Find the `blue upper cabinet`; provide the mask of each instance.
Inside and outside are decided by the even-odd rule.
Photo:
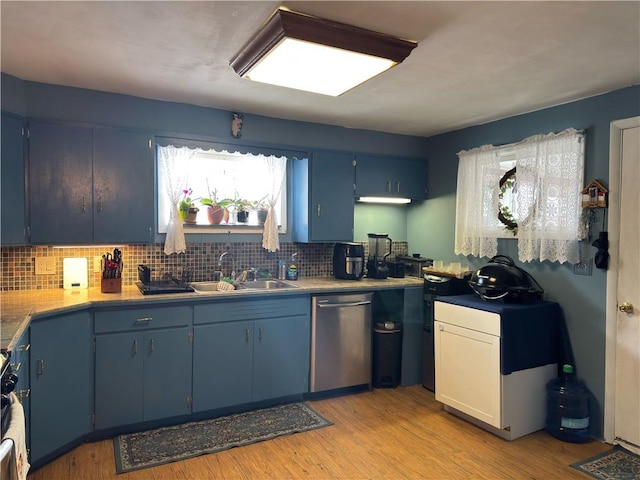
[[[358,155],[355,170],[355,192],[356,196],[404,197],[418,200],[427,198],[427,163],[426,159],[398,157]]]
[[[293,162],[294,179],[293,186],[294,197],[293,241],[302,242],[323,242],[352,241],[354,224],[354,196],[353,192],[354,180],[353,154],[323,151],[315,151],[310,159],[297,160]]]
[[[23,119],[9,114],[2,113],[1,124],[1,156],[0,160],[1,168],[1,233],[0,244],[5,245],[26,245],[25,183],[24,178],[25,171],[24,154],[24,129]]]
[[[94,242],[105,243],[119,242],[138,243],[146,243],[151,241],[154,221],[154,155],[150,136],[145,133],[116,129],[95,127],[93,131],[93,177],[94,213],[93,222]]]
[[[87,127],[38,122],[31,122],[29,128],[29,186],[30,242],[37,244],[92,243],[92,213],[93,207],[92,184],[92,129]]]
[[[125,130],[39,122],[31,122],[29,132],[29,206],[30,242],[36,244],[79,244],[125,242],[130,243],[144,243],[152,240],[153,210],[153,152],[149,135]]]

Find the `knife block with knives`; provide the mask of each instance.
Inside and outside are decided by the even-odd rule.
[[[113,254],[108,253],[103,255],[102,264],[101,289],[101,293],[120,293],[122,289],[122,251],[115,247]]]

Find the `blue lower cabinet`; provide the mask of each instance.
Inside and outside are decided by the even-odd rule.
[[[308,389],[310,336],[310,301],[308,297],[283,300],[262,300],[225,303],[195,306],[194,316],[193,413],[305,393]]]
[[[31,357],[30,362],[30,398],[31,464],[82,438],[92,431],[92,395],[93,373],[91,323],[89,310],[32,321],[30,328]]]
[[[253,346],[253,321],[239,321],[235,322],[204,325],[195,325],[194,330],[193,411],[198,412],[251,402],[252,394]]]
[[[310,353],[310,321],[308,315],[293,316],[256,321],[254,325],[254,357],[253,380],[253,401],[258,401],[290,395],[301,394],[308,391],[308,385]]]
[[[95,358],[96,362],[95,404],[95,426],[96,430],[190,414],[192,353],[191,327],[179,327],[179,328],[112,333],[96,336]]]

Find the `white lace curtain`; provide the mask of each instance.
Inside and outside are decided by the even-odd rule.
[[[499,152],[507,148],[514,151],[516,166],[517,204],[518,232],[518,259],[524,262],[535,260],[579,263],[579,242],[581,238],[580,218],[581,214],[581,191],[583,187],[584,152],[584,135],[573,128],[556,134],[538,135],[530,137],[516,144],[500,147],[489,145],[458,153],[459,161],[456,208],[455,254],[491,257],[497,254],[497,239],[505,232],[496,219],[499,207],[498,190],[499,181],[504,171],[500,169]]]
[[[456,204],[455,244],[454,249],[456,254],[471,255],[481,257],[491,257],[497,255],[497,238],[501,235],[500,228],[495,224],[498,210],[498,186],[501,175],[500,165],[497,148],[487,145],[467,151],[458,152],[459,159]]]
[[[281,193],[283,184],[286,177],[286,167],[287,161],[286,157],[280,157],[270,156],[265,159],[270,175],[271,183],[269,195],[267,199],[269,204],[269,210],[265,221],[263,233],[263,240],[262,244],[263,248],[270,252],[274,252],[279,250],[279,243],[278,228],[275,207]]]
[[[170,215],[167,227],[164,250],[165,255],[184,253],[186,250],[186,245],[183,226],[179,213],[178,205],[188,178],[188,162],[195,151],[187,148],[178,148],[172,145],[158,147],[158,155],[160,167],[162,174],[166,180],[166,193],[170,202]]]
[[[579,263],[579,242],[581,238],[581,192],[583,188],[584,166],[584,136],[573,128],[556,134],[538,135],[526,139],[515,146],[516,166],[516,180],[518,187],[518,218],[527,219],[518,223],[518,258],[525,263],[534,260]]]

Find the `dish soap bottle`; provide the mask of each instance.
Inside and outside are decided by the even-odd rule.
[[[298,278],[298,271],[297,260],[296,258],[298,254],[294,253],[291,257],[287,265],[287,275],[286,273],[287,280],[297,280]]]

